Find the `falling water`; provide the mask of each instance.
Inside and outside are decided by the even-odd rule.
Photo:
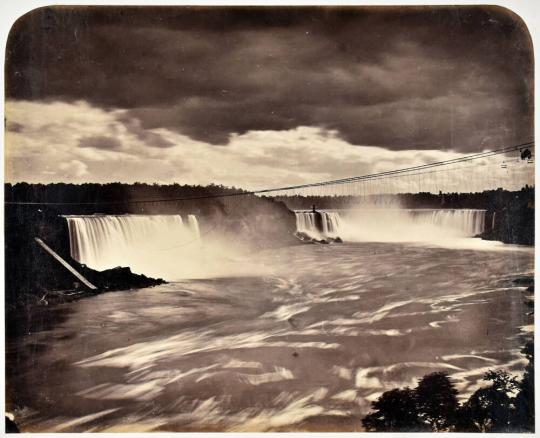
[[[484,231],[485,223],[485,210],[471,209],[411,209],[405,211],[418,223],[437,226],[462,232],[465,236],[470,237],[480,234]]]
[[[188,215],[188,223],[190,228],[194,235],[198,238],[200,238],[200,231],[198,221],[195,215]]]
[[[180,215],[91,215],[87,216],[66,216],[69,232],[71,258],[98,271],[122,266],[131,268],[132,272],[170,281],[237,276],[261,275],[268,269],[250,259],[246,259],[226,233],[208,233],[202,239],[198,220],[195,215],[187,215],[185,222]]]
[[[297,231],[304,233],[312,237],[318,238],[331,237],[338,237],[340,228],[340,216],[338,212],[324,211],[319,212],[303,211],[296,211],[296,217]],[[316,215],[320,214],[321,224],[322,229],[318,229]]]
[[[188,215],[188,225],[184,224],[181,215],[93,215],[91,216],[67,216],[70,241],[70,252],[73,259],[96,270],[102,270],[119,266],[129,266],[140,272],[145,272],[145,262],[158,258],[165,252],[173,250],[177,247],[188,244],[200,237],[200,233],[197,218],[193,215]]]
[[[338,237],[359,241],[384,241],[423,240],[454,237],[473,237],[483,232],[485,227],[485,210],[469,209],[396,209],[371,208],[365,209],[334,211],[321,211],[316,213],[305,211],[296,211],[297,231],[304,233],[313,238]],[[322,230],[317,227],[316,216],[319,212],[321,214]]]

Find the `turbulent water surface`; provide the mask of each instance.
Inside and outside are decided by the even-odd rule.
[[[268,274],[176,282],[154,288],[105,294],[58,306],[64,317],[50,330],[29,334],[8,344],[8,382],[16,409],[15,415],[23,430],[33,431],[268,430],[358,430],[371,402],[384,391],[398,386],[412,385],[424,374],[439,370],[448,371],[464,396],[479,387],[484,371],[498,368],[520,373],[526,363],[519,351],[532,332],[532,317],[524,299],[524,288],[512,282],[517,276],[533,272],[533,250],[509,246],[475,250],[397,243],[346,243],[342,245],[300,245],[259,254],[259,263],[268,267]]]

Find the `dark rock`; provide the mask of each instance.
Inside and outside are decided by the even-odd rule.
[[[123,290],[135,288],[142,288],[154,286],[166,283],[162,278],[155,279],[141,274],[132,273],[130,267],[118,267],[102,271],[95,271],[83,265],[79,265],[79,272],[98,288],[102,290]]]
[[[6,433],[20,433],[20,431],[17,426],[15,422],[12,420],[6,415],[5,417]]]
[[[534,277],[530,276],[521,276],[523,277],[519,277],[513,280],[514,283],[520,285],[533,285],[534,283]]]
[[[294,234],[294,236],[302,242],[308,244],[313,244],[317,241],[314,239],[306,233],[297,231]]]
[[[323,226],[324,217],[323,216],[320,212],[316,211],[313,211],[314,217],[314,223],[317,230],[322,233],[324,229]]]
[[[303,241],[311,241],[313,240],[308,234],[304,232],[296,231],[294,234],[297,238]]]
[[[298,328],[298,325],[295,319],[293,318],[295,317],[291,317],[286,321],[288,321],[290,325],[294,328]]]

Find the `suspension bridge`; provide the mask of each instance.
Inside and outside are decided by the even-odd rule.
[[[145,204],[171,202],[192,201],[215,198],[227,198],[251,195],[272,197],[295,196],[365,196],[388,195],[408,193],[434,193],[479,192],[503,188],[509,190],[518,190],[526,185],[534,185],[534,141],[463,156],[451,159],[345,178],[278,187],[249,190],[227,191],[223,193],[211,193],[200,196],[85,202],[60,202],[20,201],[14,200],[4,201],[8,205],[104,205],[127,204]]]

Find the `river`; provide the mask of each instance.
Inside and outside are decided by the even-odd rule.
[[[369,411],[370,403],[386,390],[406,385],[414,386],[419,378],[432,371],[447,371],[464,397],[479,387],[483,373],[490,369],[503,369],[519,374],[526,363],[519,350],[532,335],[533,316],[524,299],[525,288],[513,282],[516,277],[533,273],[534,249],[484,242],[479,250],[475,245],[448,247],[401,243],[363,243],[303,245],[267,251],[256,256],[263,270],[241,276],[179,281],[148,289],[107,293],[54,307],[59,321],[49,329],[19,337],[7,343],[7,381],[16,419],[22,431],[232,431],[361,430],[361,418]]]

